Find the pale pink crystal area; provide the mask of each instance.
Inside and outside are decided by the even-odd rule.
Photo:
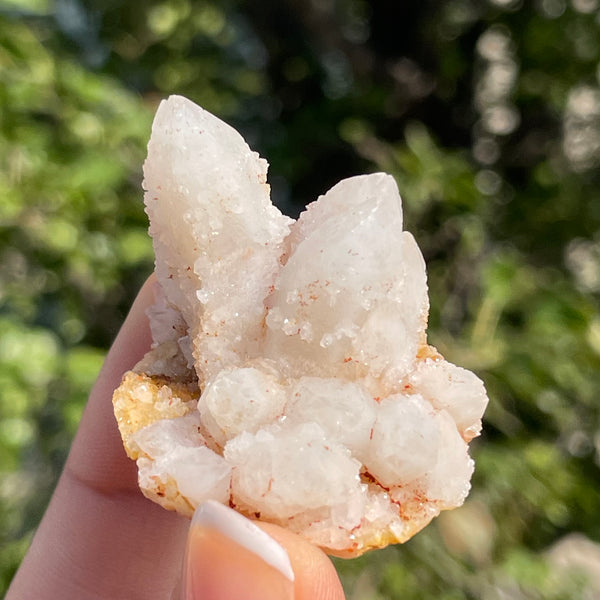
[[[253,517],[270,521],[297,532],[334,555],[355,556],[374,547],[405,541],[441,511],[461,505],[469,490],[473,464],[466,444],[479,433],[487,398],[483,383],[472,373],[447,362],[426,343],[428,300],[425,264],[414,237],[402,229],[402,203],[393,177],[382,173],[344,179],[316,201],[295,222],[281,214],[270,202],[266,162],[250,150],[238,132],[187,99],[174,96],[162,102],[156,115],[144,170],[145,200],[156,257],[157,299],[149,314],[155,346],[114,395],[115,409],[129,455],[138,461],[140,486],[147,496],[186,515],[207,498],[222,501]],[[130,406],[135,406],[137,425],[132,425]],[[177,394],[175,382],[186,392]]]

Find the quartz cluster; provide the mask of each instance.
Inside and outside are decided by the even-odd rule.
[[[380,173],[343,180],[318,199],[294,222],[271,204],[266,161],[250,150],[241,136],[232,128],[185,98],[174,96],[161,103],[154,122],[144,170],[145,203],[156,255],[157,299],[149,313],[155,345],[114,393],[115,412],[128,454],[137,461],[142,492],[166,507],[190,515],[198,504],[209,498],[228,504],[248,516],[277,523],[299,533],[333,555],[356,556],[369,549],[407,540],[442,510],[461,505],[469,490],[473,466],[467,443],[479,433],[487,398],[484,386],[474,374],[444,360],[426,341],[428,301],[425,263],[412,235],[402,230],[402,203],[393,177]]]

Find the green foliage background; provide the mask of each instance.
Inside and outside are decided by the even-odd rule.
[[[0,0],[0,591],[5,591],[40,519],[67,452],[89,390],[134,294],[153,266],[141,199],[141,169],[153,113],[160,98],[172,93],[184,94],[235,126],[269,162],[274,197],[282,209],[292,215],[342,177],[382,169],[395,175],[404,198],[407,226],[418,239],[428,264],[431,297],[430,340],[449,360],[476,371],[485,381],[491,398],[483,436],[472,445],[477,467],[472,493],[463,508],[445,514],[408,543],[337,564],[351,600],[551,598],[594,597],[582,572],[557,569],[558,541],[568,539],[590,556],[584,541],[600,542],[600,411],[597,396],[600,385],[600,5],[598,0],[459,0],[416,2],[385,0],[202,0],[150,0],[142,4],[109,0]]]

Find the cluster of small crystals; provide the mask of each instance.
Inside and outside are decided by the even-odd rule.
[[[138,459],[141,488],[171,481],[192,508],[209,497],[229,504],[248,514],[287,526],[333,553],[355,555],[368,548],[409,538],[441,510],[460,505],[468,493],[473,466],[467,444],[480,430],[480,420],[488,400],[482,382],[472,373],[451,364],[427,347],[425,334],[428,308],[425,264],[414,238],[402,229],[401,201],[393,177],[377,174],[344,180],[308,208],[295,223],[270,204],[265,162],[250,150],[237,132],[185,98],[173,97],[161,104],[154,123],[145,169],[146,205],[156,252],[156,268],[162,294],[151,314],[155,345],[175,345],[182,367],[194,369],[201,391],[196,408],[183,416],[154,422],[132,436],[143,457]]]

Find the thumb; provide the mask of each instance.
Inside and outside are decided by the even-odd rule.
[[[293,534],[274,525],[253,522],[220,503],[209,501],[199,507],[194,515],[188,536],[184,568],[181,600],[343,600],[344,596],[339,579],[331,562],[323,552]]]

